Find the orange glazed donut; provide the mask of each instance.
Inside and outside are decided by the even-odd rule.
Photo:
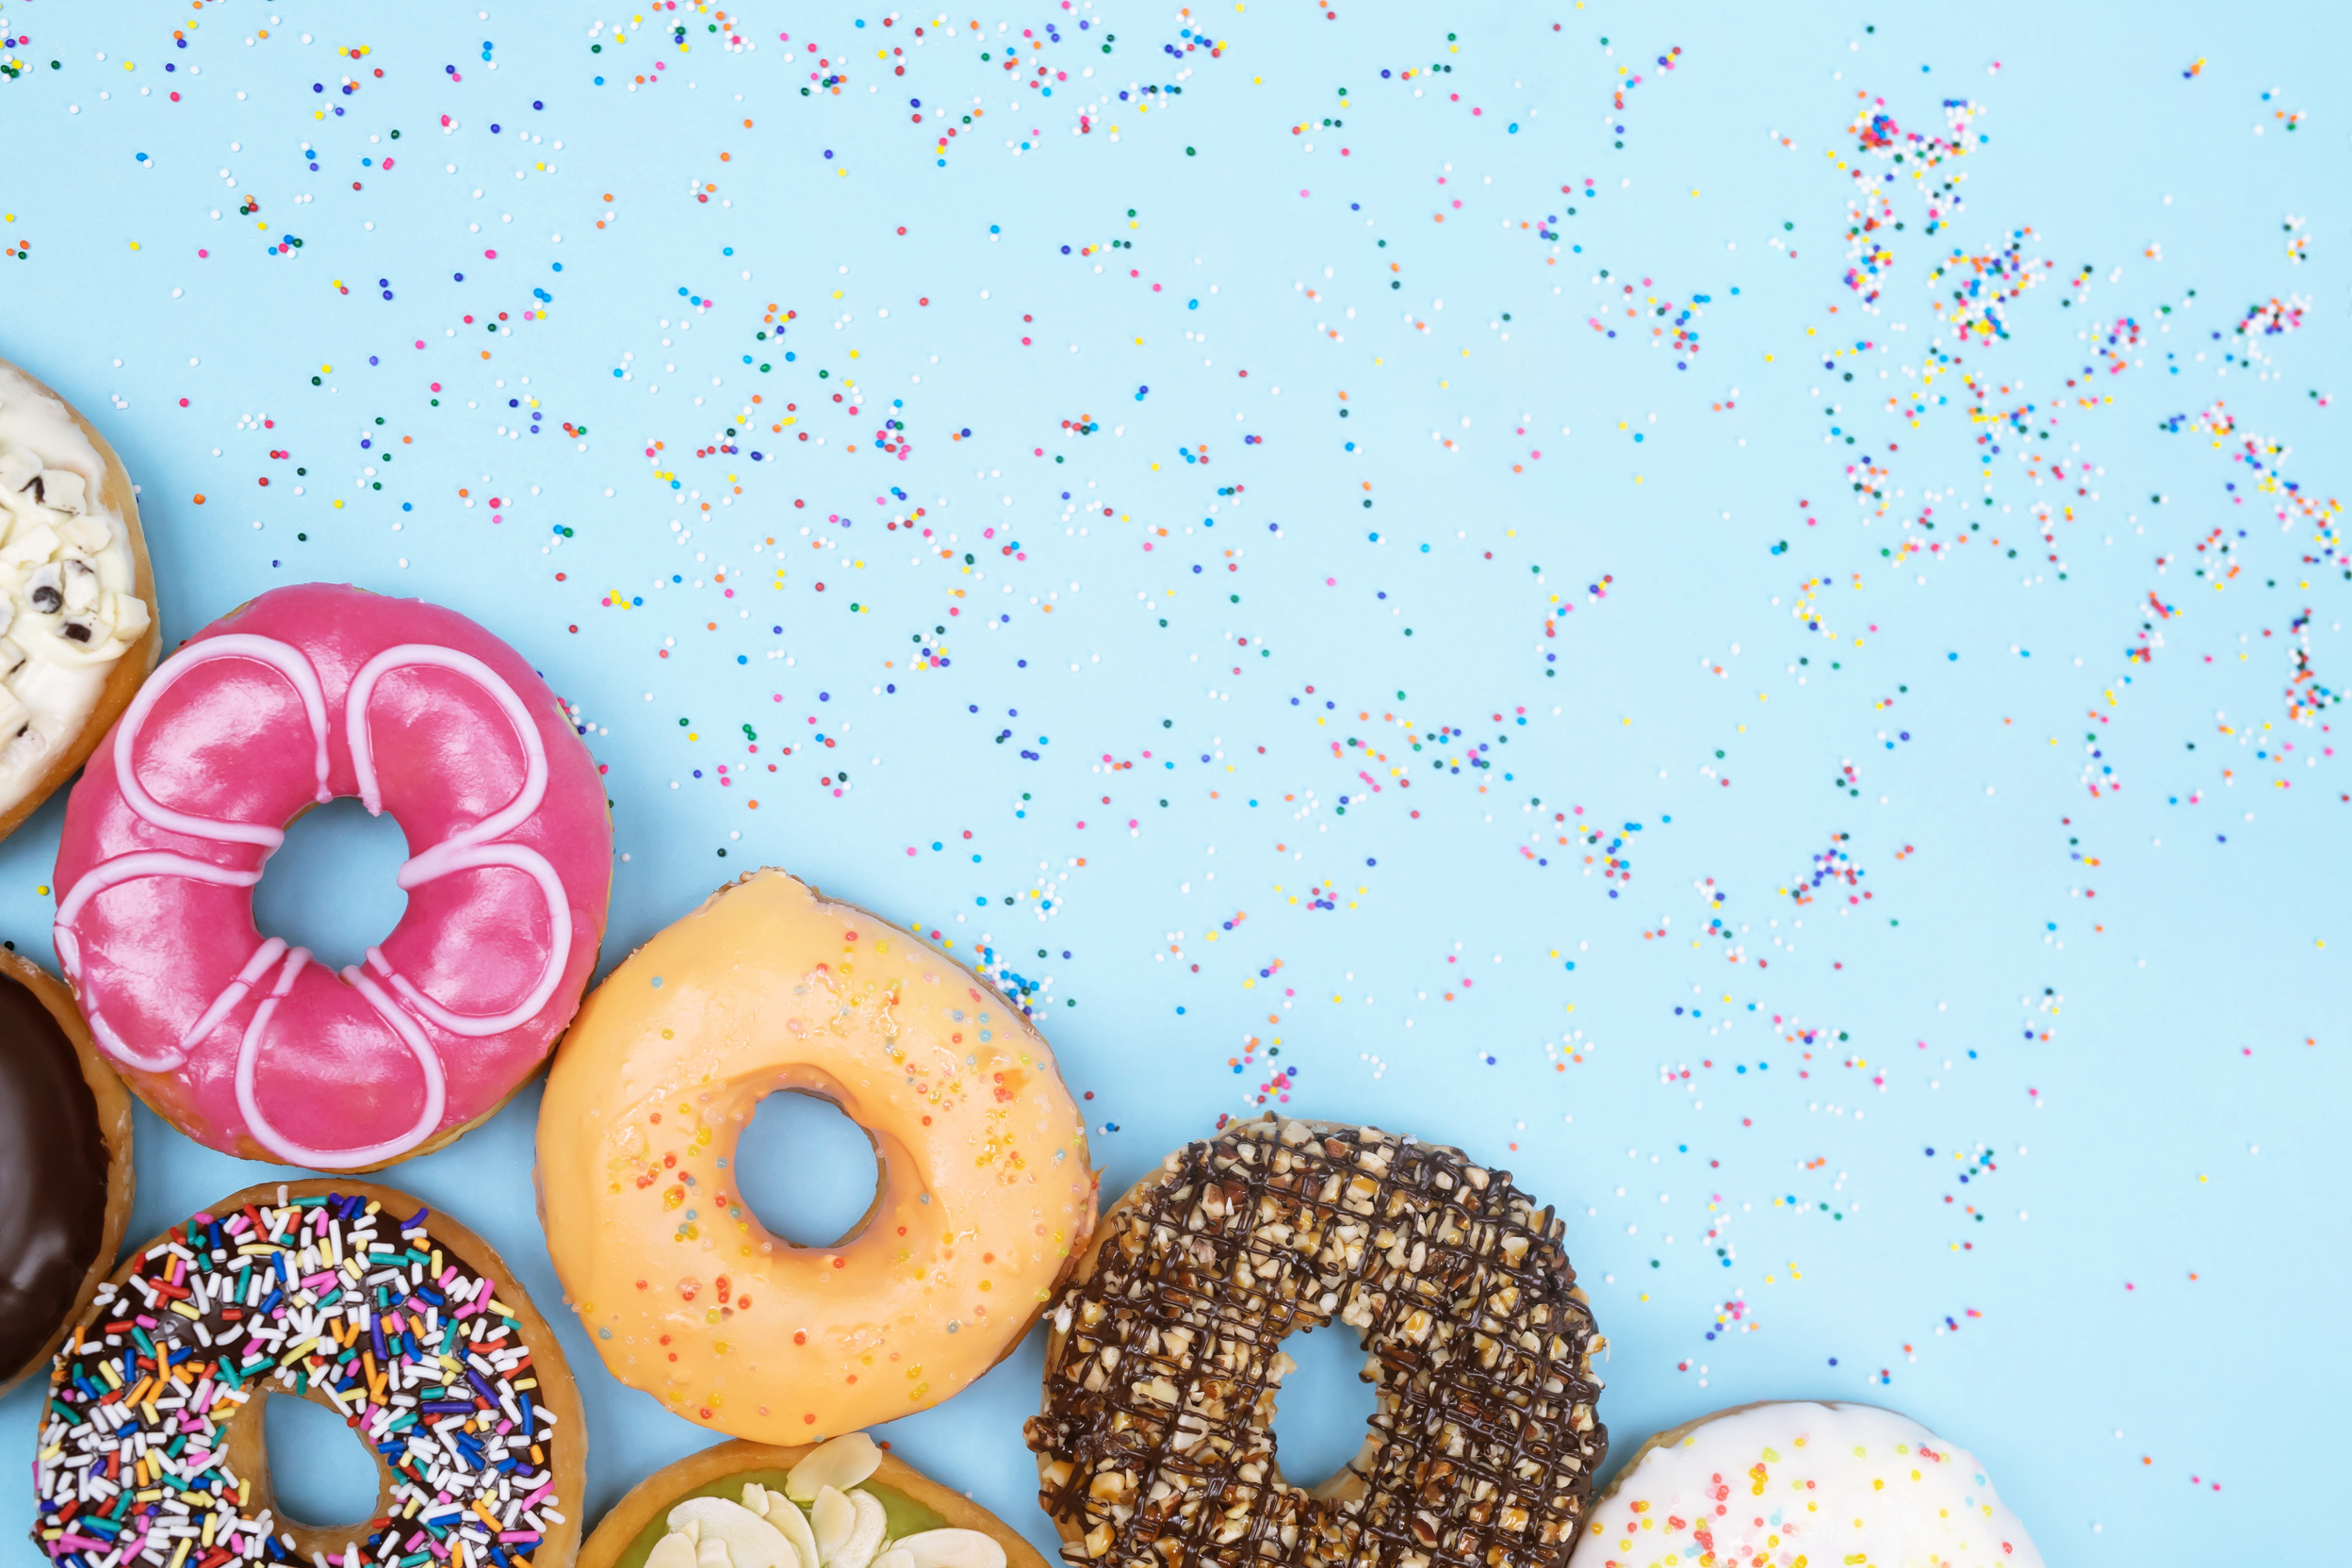
[[[566,1296],[612,1373],[691,1421],[762,1444],[808,1443],[923,1410],[964,1389],[1017,1345],[1093,1232],[1097,1184],[1079,1112],[1024,1012],[986,981],[888,923],[773,869],[748,873],[629,956],[588,999],[562,1044],[547,1081],[538,1133],[538,1182],[544,1229]],[[852,1235],[832,1247],[802,1248],[768,1233],[734,1191],[737,1140],[762,1098],[783,1089],[829,1100],[869,1133],[881,1169],[874,1204]]]

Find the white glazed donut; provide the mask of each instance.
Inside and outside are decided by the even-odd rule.
[[[1975,1458],[1900,1413],[1866,1404],[1797,1402],[1757,1403],[1715,1413],[1649,1439],[1593,1508],[1570,1568],[1796,1568],[1854,1564],[1883,1568],[2041,1568],[2042,1560],[2020,1520],[2002,1503]]]

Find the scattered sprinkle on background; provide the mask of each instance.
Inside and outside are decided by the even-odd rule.
[[[1020,13],[673,4],[607,12],[0,3],[0,350],[78,402],[139,481],[170,640],[277,582],[342,579],[473,613],[544,669],[607,771],[620,856],[607,965],[743,868],[780,863],[988,969],[1053,1039],[1115,1194],[1176,1144],[1263,1109],[1376,1123],[1458,1144],[1558,1206],[1611,1351],[1603,1413],[1623,1456],[1655,1429],[1743,1399],[1815,1396],[1894,1404],[1981,1455],[2053,1562],[2278,1558],[2301,1547],[2335,1462],[2313,1441],[2352,1386],[2330,1343],[2347,1279],[2332,1190],[2345,1087],[2347,550],[2338,401],[2347,360],[2345,16],[2323,7],[1949,8],[1929,20],[1758,8],[1043,1]],[[265,923],[341,961],[398,918],[398,833],[342,802],[299,826],[259,893]],[[535,1088],[481,1132],[385,1176],[482,1231],[561,1316],[530,1193]],[[1035,1405],[1036,1343],[966,1396],[884,1434],[1047,1544],[1017,1423]],[[867,1194],[856,1137],[788,1105],[760,1119],[743,1163],[761,1212],[855,1218]],[[563,1318],[592,1420],[590,1516],[706,1436],[611,1380]],[[1369,1396],[1331,1334],[1302,1345],[1281,1430],[1295,1478],[1347,1456]],[[140,1112],[137,1238],[268,1172],[201,1151]],[[61,796],[0,849],[0,916],[44,962]],[[298,1504],[365,1461],[290,1415],[318,1469],[278,1484]],[[39,1394],[0,1404],[0,1469],[25,1473]]]

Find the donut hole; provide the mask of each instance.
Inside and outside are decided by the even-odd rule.
[[[330,1409],[308,1398],[272,1391],[262,1412],[270,1483],[279,1512],[293,1525],[308,1529],[339,1533],[349,1529],[364,1542],[363,1525],[377,1511],[383,1476],[374,1454],[347,1424]]]
[[[253,896],[254,919],[260,931],[310,950],[316,960],[335,969],[364,961],[368,948],[381,943],[404,915],[408,898],[394,878],[410,855],[402,829],[389,814],[372,817],[356,798],[337,798],[304,813],[286,828],[284,844],[269,858]]]
[[[1342,1477],[1348,1462],[1355,1459],[1371,1434],[1369,1424],[1377,1409],[1376,1387],[1364,1377],[1370,1360],[1354,1328],[1335,1321],[1318,1330],[1300,1330],[1282,1339],[1280,1349],[1297,1364],[1281,1381],[1272,1426],[1280,1472],[1285,1482],[1313,1492]]]
[[[739,1139],[735,1160],[735,1190],[765,1228],[794,1247],[822,1248],[843,1245],[862,1230],[878,1199],[885,1172],[873,1137],[829,1100],[808,1092],[786,1089],[760,1100]]]

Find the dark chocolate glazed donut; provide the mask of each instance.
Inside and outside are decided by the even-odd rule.
[[[0,1206],[0,1384],[14,1380],[39,1359],[76,1305],[85,1282],[108,1247],[111,1151],[99,1106],[74,1042],[47,1005],[8,965],[0,968],[0,1192],[7,1195]]]

